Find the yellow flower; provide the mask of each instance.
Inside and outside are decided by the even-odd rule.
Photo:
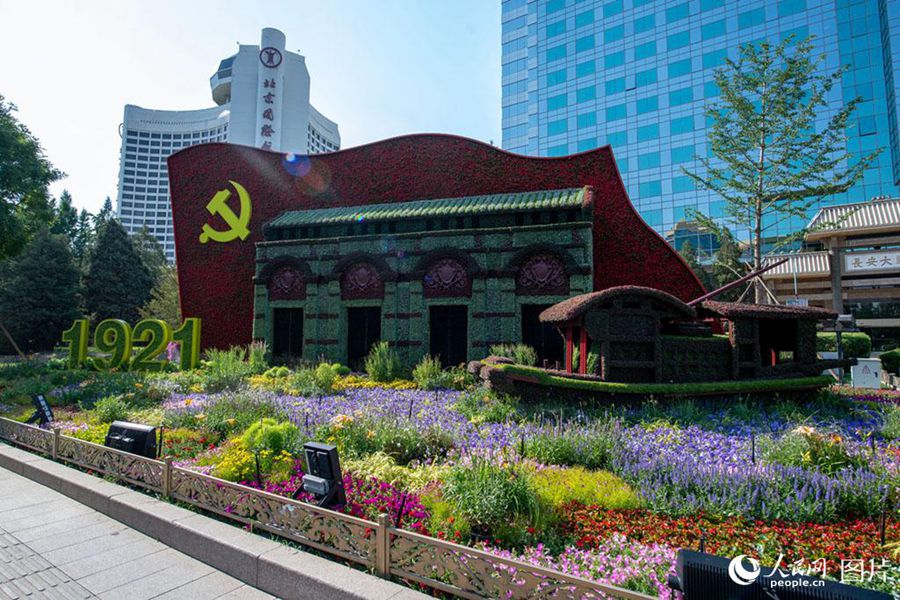
[[[802,425],[797,427],[794,431],[799,434],[808,436],[816,433],[815,429],[810,426]]]
[[[373,439],[375,436],[375,432],[371,430],[368,430],[366,435],[367,439]]]
[[[352,424],[354,418],[350,415],[339,414],[331,419],[331,424],[334,428],[338,429],[342,429],[346,425]]]
[[[195,419],[203,421],[206,417],[206,415],[202,413],[196,415]]]
[[[134,386],[139,389],[143,388],[144,387],[142,383],[135,383]]]
[[[189,406],[193,403],[193,399],[191,398],[186,398],[184,401],[185,406]]]
[[[232,426],[236,423],[236,419],[232,418],[230,418],[225,421],[228,425]]]

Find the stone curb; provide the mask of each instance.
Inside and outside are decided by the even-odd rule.
[[[181,552],[267,593],[286,599],[355,600],[409,600],[430,598],[423,594],[369,574],[250,533],[236,527],[112,483],[23,450],[0,443],[0,466],[59,492]]]

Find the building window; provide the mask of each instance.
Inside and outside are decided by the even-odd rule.
[[[576,102],[579,103],[590,101],[596,99],[596,90],[595,86],[589,86],[589,87],[578,89],[576,92]]]
[[[691,45],[690,44],[690,31],[684,31],[675,34],[669,35],[667,39],[667,49],[671,51],[677,49]]]
[[[627,112],[625,104],[618,104],[620,105],[611,106],[606,108],[606,121],[613,121],[626,118]]]
[[[662,191],[661,180],[653,180],[655,181],[644,182],[639,184],[639,197],[642,198],[652,197],[661,195]]]
[[[642,44],[635,46],[635,60],[639,60],[649,58],[656,54],[656,41],[652,41]]]
[[[553,86],[558,85],[565,82],[567,78],[566,75],[566,69],[562,69],[548,73],[547,78],[547,86]]]
[[[596,112],[591,112],[577,115],[576,120],[578,130],[594,126],[597,124]]]
[[[577,152],[584,152],[593,149],[597,147],[597,139],[593,137],[577,141]]]
[[[727,57],[727,49],[722,49],[704,53],[702,56],[702,65],[703,69],[715,68],[724,64]]]
[[[610,79],[605,82],[605,91],[606,95],[612,95],[618,93],[624,92],[626,88],[625,81],[625,77],[618,77],[620,78]]]
[[[612,2],[608,2],[603,5],[603,15],[605,19],[614,15],[622,13],[624,8],[623,4],[623,0],[613,0]]]
[[[560,94],[548,98],[547,103],[547,110],[550,111],[561,109],[567,107],[567,94]]]
[[[604,60],[604,66],[608,69],[617,67],[621,66],[625,64],[625,55],[624,51],[617,52],[605,55]]]
[[[741,30],[764,24],[765,22],[765,7],[761,7],[745,12],[739,13],[738,18],[738,26]]]
[[[567,119],[561,119],[559,120],[548,122],[547,133],[550,136],[562,134],[567,132]]]
[[[654,68],[637,72],[635,76],[635,83],[636,87],[640,87],[653,84],[657,82],[657,70]]]
[[[688,58],[670,63],[668,66],[668,75],[669,79],[673,79],[682,76],[686,75],[691,73],[692,69],[691,59]]]
[[[671,135],[676,135],[690,132],[694,130],[693,116],[688,116],[686,117],[681,117],[672,119],[670,126]]]
[[[673,193],[679,193],[693,191],[695,190],[695,185],[693,179],[688,176],[681,175],[683,176],[676,176],[672,178],[672,187]]]
[[[651,97],[639,99],[637,100],[636,105],[637,114],[644,114],[649,112],[658,111],[658,96],[651,96]]]
[[[644,17],[634,20],[634,34],[640,34],[652,30],[655,26],[655,14],[651,14]]]
[[[624,26],[622,25],[608,28],[604,31],[604,43],[609,43],[622,40],[624,37]]]
[[[549,49],[546,52],[546,61],[549,62],[562,59],[566,57],[567,53],[565,44],[562,44]]]
[[[724,0],[701,0],[700,5],[701,11],[705,11],[710,10],[724,6]]]
[[[578,28],[588,25],[594,22],[594,10],[589,10],[575,15],[575,27]]]
[[[576,39],[575,45],[575,49],[576,53],[592,49],[595,47],[595,39],[593,35],[589,35]]]
[[[589,75],[594,74],[596,70],[596,66],[594,60],[584,61],[586,62],[577,63],[575,67],[575,74],[576,78],[580,78]]]
[[[721,19],[721,20],[711,23],[706,24],[701,26],[701,36],[704,41],[725,35],[726,31],[726,23],[725,19]]]
[[[693,145],[688,145],[686,146],[676,147],[671,149],[671,162],[674,164],[689,162],[694,159],[694,149]]]
[[[649,152],[638,156],[638,168],[641,169],[655,168],[660,166],[660,156],[659,152]]]
[[[666,9],[666,19],[667,23],[672,23],[688,17],[689,15],[689,5],[688,1],[683,3]]]
[[[546,35],[548,38],[563,34],[566,30],[566,24],[565,20],[561,20],[547,25],[546,28]]]
[[[553,146],[548,149],[548,156],[564,156],[568,154],[568,147],[565,143],[561,145]]]
[[[659,124],[651,124],[644,126],[638,127],[637,132],[637,136],[638,142],[648,141],[659,138]]]
[[[628,138],[627,131],[623,131],[608,133],[606,138],[608,144],[614,147],[626,146],[628,142]]]
[[[679,106],[693,101],[693,89],[690,87],[673,91],[669,93],[669,106]]]
[[[806,9],[806,4],[805,0],[780,0],[778,3],[778,13],[780,17],[783,17],[799,13]]]

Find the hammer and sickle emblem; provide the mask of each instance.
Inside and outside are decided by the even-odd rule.
[[[205,244],[210,240],[223,243],[232,241],[236,239],[245,240],[250,234],[248,227],[251,216],[251,200],[245,188],[235,181],[228,180],[237,192],[240,202],[240,214],[236,215],[227,202],[231,196],[231,191],[227,189],[218,191],[206,207],[211,215],[220,215],[222,219],[230,228],[224,232],[214,229],[208,224],[204,224],[199,239],[201,244]]]

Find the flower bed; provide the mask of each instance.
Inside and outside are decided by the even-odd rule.
[[[303,472],[299,448],[309,439],[336,444],[341,452],[348,514],[373,519],[383,513],[408,530],[485,548],[492,553],[668,598],[665,582],[679,547],[697,548],[703,535],[706,550],[726,556],[749,554],[768,564],[826,559],[829,573],[837,576],[842,559],[887,560],[885,581],[869,582],[870,587],[890,590],[898,575],[897,557],[881,543],[880,518],[887,509],[885,536],[889,543],[900,541],[896,499],[900,493],[900,410],[890,393],[861,394],[842,387],[808,402],[765,399],[727,403],[697,400],[613,407],[571,406],[565,400],[534,406],[478,388],[425,390],[408,380],[378,382],[330,364],[300,373],[281,368],[244,376],[207,378],[206,371],[160,375],[65,373],[44,369],[22,378],[0,379],[0,410],[23,418],[29,391],[43,385],[56,407],[57,425],[68,435],[101,442],[110,420],[120,418],[164,426],[162,447],[178,465],[290,497],[297,491]]]

